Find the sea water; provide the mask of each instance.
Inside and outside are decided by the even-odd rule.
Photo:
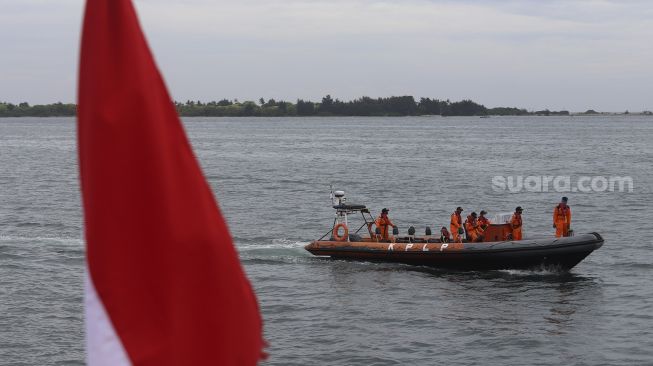
[[[526,117],[282,118],[186,118],[185,125],[196,154],[225,215],[247,273],[257,293],[265,323],[265,335],[270,344],[268,365],[553,365],[653,365],[653,216],[649,208],[653,200],[653,118],[636,116]],[[71,118],[0,118],[0,365],[71,365],[84,363],[83,300],[84,247],[77,166],[75,121]],[[523,206],[525,236],[552,235],[552,211],[562,195],[569,197],[575,232],[600,232],[606,244],[568,273],[533,271],[455,272],[398,264],[332,260],[311,256],[302,246],[328,232],[333,219],[328,186],[344,190],[350,202],[367,204],[375,215],[385,206],[403,234],[412,225],[421,233],[428,225],[435,231],[448,224],[451,211],[461,205],[467,213],[486,209],[490,217]],[[503,189],[497,181],[529,177],[631,177],[633,191],[556,192],[552,185],[547,192]]]

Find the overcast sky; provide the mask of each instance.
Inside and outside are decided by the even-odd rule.
[[[326,94],[343,99],[365,96],[413,95],[455,100],[469,98],[488,106],[516,106],[531,109],[554,109],[615,111],[653,109],[653,1],[586,1],[572,0],[472,1],[415,0],[387,1],[365,0],[295,0],[287,1],[265,0],[136,0],[136,4],[144,30],[173,96],[177,100],[213,100],[222,99],[257,100],[261,97],[290,100],[301,98],[317,101]],[[76,73],[83,0],[0,0],[0,101],[42,103],[76,101]]]

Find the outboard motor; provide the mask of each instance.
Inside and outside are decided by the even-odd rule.
[[[394,226],[396,227],[393,227],[393,235],[397,236],[398,234],[399,236],[399,231],[398,227]]]
[[[431,236],[432,234],[431,228],[428,225],[425,230],[425,235],[427,236]]]
[[[408,234],[409,236],[413,236],[415,235],[415,231],[416,231],[414,227],[412,226],[410,226],[408,230]]]

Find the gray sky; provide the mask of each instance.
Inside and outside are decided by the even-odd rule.
[[[136,0],[144,30],[173,96],[177,100],[257,99],[261,97],[291,100],[306,98],[316,101],[327,94],[343,99],[364,96],[414,95],[456,100],[469,98],[489,106],[516,106],[531,109],[554,109],[615,111],[653,109],[653,1],[586,1],[572,0],[472,1],[405,0],[397,1],[353,0],[308,1],[246,0],[231,1],[207,0]],[[75,101],[76,73],[83,0],[0,0],[0,101],[42,103]]]

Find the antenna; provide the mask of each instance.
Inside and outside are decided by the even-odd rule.
[[[332,203],[333,205],[334,203],[334,197],[333,188],[332,184],[329,185],[330,189],[330,199]]]

